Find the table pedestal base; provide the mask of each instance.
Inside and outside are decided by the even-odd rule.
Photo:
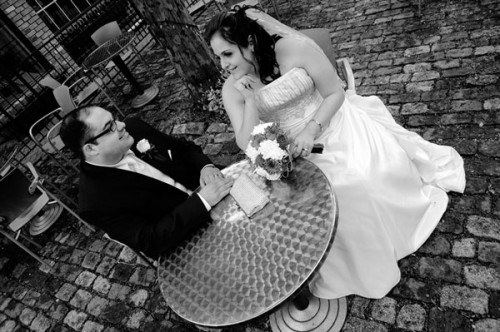
[[[43,210],[42,209],[43,213],[40,213],[31,219],[29,233],[34,236],[42,233],[50,227],[59,217],[62,211],[62,206],[57,203],[47,205]]]
[[[283,304],[281,308],[269,316],[271,328],[273,332],[305,332],[309,331],[320,332],[331,332],[340,331],[344,324],[347,312],[347,302],[345,297],[338,299],[331,300],[321,299],[309,294],[307,298],[309,302],[305,309],[299,310],[295,301],[290,301]]]
[[[144,93],[135,97],[132,102],[132,108],[139,108],[145,105],[155,98],[159,92],[159,88],[155,85],[154,85],[144,91]]]

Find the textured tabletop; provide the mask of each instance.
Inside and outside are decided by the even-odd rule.
[[[285,300],[307,281],[321,262],[333,240],[336,228],[337,212],[335,197],[324,174],[311,162],[299,158],[295,164],[293,174],[284,181],[267,181],[253,173],[247,160],[233,164],[222,171],[227,176],[236,178],[242,173],[248,174],[255,183],[269,195],[270,201],[266,207],[249,219],[229,195],[210,211],[214,221],[200,231],[169,255],[161,258],[158,270],[159,284],[168,305],[181,317],[196,324],[211,326],[223,326],[235,324],[251,319],[265,313]]]
[[[136,34],[131,32],[126,32],[106,42],[101,45],[90,54],[85,59],[82,64],[82,68],[89,69],[98,66],[104,63],[110,61],[113,57],[117,55],[132,42]]]

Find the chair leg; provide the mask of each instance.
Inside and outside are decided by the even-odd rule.
[[[42,264],[47,266],[48,268],[52,270],[53,268],[48,263],[43,260],[37,255],[28,248],[11,236],[7,233],[1,229],[0,230],[0,234],[4,235],[7,238],[18,246]]]
[[[18,232],[18,233],[21,238],[26,241],[35,246],[39,249],[43,248],[42,247],[41,245],[36,242],[32,240],[28,237],[23,234],[22,233],[20,229]]]
[[[151,268],[156,269],[157,267],[152,263],[148,257],[141,252],[139,251],[135,251],[134,249],[134,251],[136,254],[138,256],[148,264]]]
[[[95,231],[95,228],[90,225],[86,222],[71,209],[63,202],[53,194],[49,191],[42,187],[44,186],[39,185],[40,189],[46,192],[49,196],[49,197],[53,199],[72,215],[81,223],[93,232]]]

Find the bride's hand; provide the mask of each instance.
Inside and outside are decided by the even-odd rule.
[[[245,75],[234,83],[234,87],[239,91],[241,92],[245,99],[246,100],[251,99],[249,98],[254,98],[255,91],[254,86],[255,86],[255,82],[254,78],[250,77],[249,75]]]
[[[309,156],[313,147],[314,140],[315,134],[312,130],[309,130],[307,126],[295,139],[293,143],[291,148],[292,156],[295,158],[299,156],[305,157]]]

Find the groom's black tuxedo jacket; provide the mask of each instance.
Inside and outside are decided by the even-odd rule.
[[[185,239],[189,233],[211,219],[198,195],[194,194],[190,196],[173,186],[141,174],[120,169],[94,166],[82,160],[81,167],[79,198],[79,212],[82,218],[105,231],[110,237],[119,241],[154,258],[160,254],[173,248]],[[156,130],[140,120],[130,119],[126,121],[126,129],[134,139],[132,150],[137,156],[191,190],[195,189],[199,186],[200,170],[211,162],[195,144],[168,136]],[[145,137],[154,147],[153,151],[147,155],[139,153],[136,149],[136,144]],[[167,153],[171,151],[172,159]]]

